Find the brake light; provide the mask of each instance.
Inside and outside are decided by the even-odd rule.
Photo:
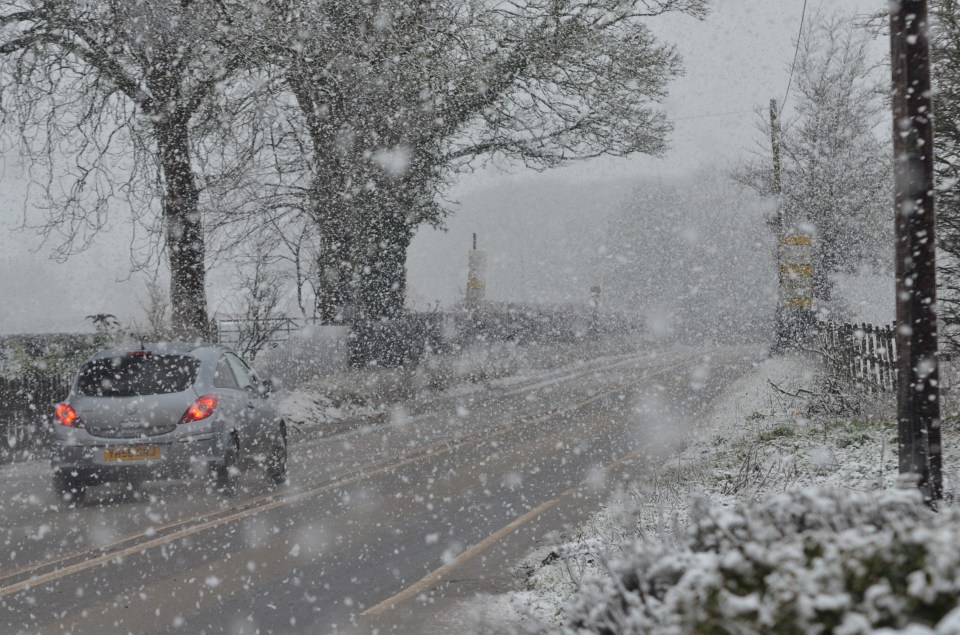
[[[80,427],[82,424],[78,415],[74,409],[69,405],[65,403],[61,403],[56,406],[55,415],[62,425],[69,427]]]
[[[218,404],[218,398],[216,395],[208,394],[199,397],[186,411],[179,422],[183,424],[198,421],[207,418],[213,414]]]

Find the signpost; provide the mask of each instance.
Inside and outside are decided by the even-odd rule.
[[[779,272],[779,294],[776,312],[774,352],[781,353],[794,348],[808,338],[814,323],[813,316],[813,258],[811,237],[806,235],[789,235],[787,220],[782,198],[782,184],[779,115],[777,102],[774,98],[770,103],[771,142],[773,157],[773,190],[778,199],[777,213],[772,223],[778,239],[777,260]]]
[[[473,233],[473,247],[469,254],[468,263],[468,275],[466,295],[466,307],[474,324],[478,326],[482,321],[483,304],[485,299],[485,278],[487,258],[486,253],[477,248],[477,236]]]

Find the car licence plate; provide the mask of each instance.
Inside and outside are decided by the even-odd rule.
[[[104,449],[104,461],[129,461],[159,459],[161,455],[160,447],[156,445],[133,445],[129,446],[118,446]]]

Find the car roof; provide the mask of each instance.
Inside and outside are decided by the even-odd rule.
[[[218,344],[202,343],[202,344],[177,341],[171,342],[157,342],[137,344],[132,344],[128,346],[108,348],[97,352],[87,359],[91,360],[121,357],[134,352],[143,351],[158,355],[190,355],[207,357],[204,353],[209,354],[213,352],[230,352],[229,348]]]

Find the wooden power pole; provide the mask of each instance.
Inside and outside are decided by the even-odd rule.
[[[932,504],[942,498],[940,414],[937,347],[935,238],[933,160],[933,132],[927,0],[895,0],[891,5],[891,49],[893,92],[893,133],[895,160],[895,220],[897,292],[898,406],[899,472],[916,478],[926,500]]]
[[[813,265],[811,236],[798,235],[795,228],[788,225],[783,198],[779,113],[777,99],[772,99],[770,103],[770,117],[773,166],[773,192],[777,199],[777,210],[773,225],[777,238],[777,266],[779,273],[779,290],[775,321],[775,338],[773,352],[782,353],[800,346],[810,335],[814,327],[813,304]]]
[[[771,99],[770,106],[771,142],[772,146],[773,168],[773,188],[775,196],[778,198],[778,204],[776,222],[776,229],[778,236],[782,234],[784,230],[784,212],[782,198],[782,187],[780,137],[780,130],[778,116],[778,105],[776,99]]]

